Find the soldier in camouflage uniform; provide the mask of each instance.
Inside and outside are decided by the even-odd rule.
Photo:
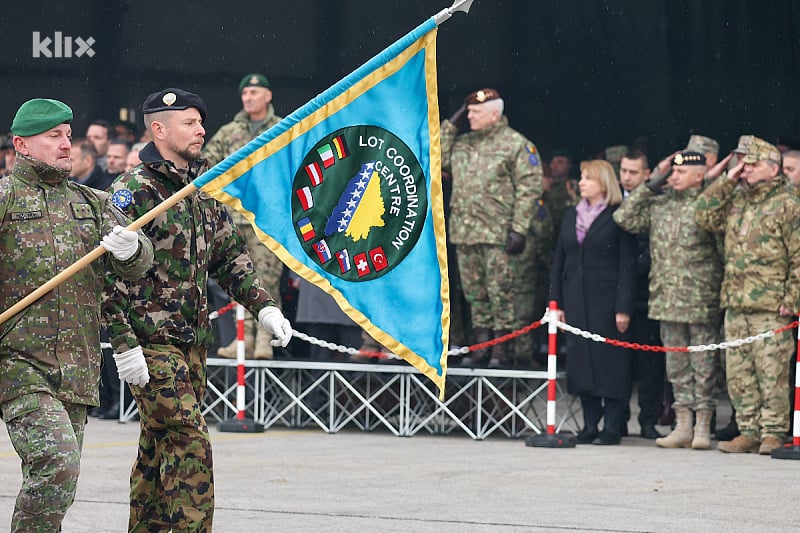
[[[709,230],[725,234],[725,262],[720,304],[725,308],[725,336],[730,340],[743,338],[787,325],[800,308],[800,199],[788,191],[785,177],[781,172],[781,155],[774,146],[756,137],[741,162],[726,175],[719,178],[698,198],[696,215],[699,224]],[[728,349],[726,363],[728,392],[735,409],[740,435],[729,442],[721,442],[717,449],[730,453],[753,452],[768,454],[782,443],[789,426],[788,378],[790,357],[794,348],[791,331],[785,331],[762,341]]]
[[[524,251],[536,201],[542,195],[542,172],[538,152],[535,146],[518,132],[509,127],[503,112],[503,101],[495,89],[482,89],[466,97],[464,105],[451,120],[442,121],[441,146],[443,169],[451,175],[453,184],[450,205],[450,242],[456,245],[458,264],[465,296],[470,306],[472,323],[477,343],[489,340],[492,329],[497,337],[508,333],[515,326],[513,286],[520,265],[519,256]],[[490,356],[489,366],[498,367],[509,364],[506,344],[499,344],[492,351],[480,350],[461,362],[466,366],[483,365]],[[459,136],[456,124],[466,111],[471,131]]]
[[[211,531],[214,505],[211,445],[201,406],[205,390],[207,346],[212,342],[206,289],[209,276],[214,276],[225,291],[259,318],[259,324],[278,337],[275,342],[285,346],[291,337],[291,327],[255,275],[245,242],[234,226],[225,207],[203,192],[195,191],[143,227],[155,248],[154,266],[140,283],[107,278],[108,296],[104,303],[112,345],[117,353],[131,351],[144,352],[152,380],[148,385],[131,387],[141,418],[138,456],[131,474],[131,501],[129,531]],[[143,106],[144,120],[154,139],[139,153],[143,163],[119,177],[112,186],[114,204],[138,219],[193,180],[205,167],[200,153],[205,131],[201,124],[207,114],[204,102],[196,95],[179,89],[166,89],[148,96]]]
[[[100,304],[103,275],[110,269],[131,280],[140,277],[152,265],[153,248],[143,234],[121,229],[130,222],[111,203],[109,194],[67,180],[72,167],[70,160],[72,110],[56,100],[33,99],[21,105],[12,124],[13,143],[18,156],[12,175],[0,179],[0,268],[5,279],[0,284],[0,309],[6,310],[102,243],[110,253],[84,268],[0,326],[0,411],[11,441],[22,462],[23,482],[12,517],[11,532],[57,532],[75,496],[87,408],[99,405],[98,390],[101,357],[99,331]]]
[[[282,117],[276,116],[272,102],[272,94],[268,79],[262,74],[253,73],[244,76],[239,85],[239,91],[243,107],[235,116],[232,122],[222,126],[204,147],[203,153],[210,166],[215,165],[279,122]],[[230,214],[239,231],[246,239],[253,265],[263,286],[273,294],[278,295],[283,264],[258,238],[250,222],[236,210],[229,209]],[[272,347],[270,343],[270,334],[258,327],[249,318],[246,322],[246,353],[252,352],[255,359],[272,359]],[[228,345],[219,349],[217,355],[223,357],[236,358],[236,339]],[[275,304],[280,306],[280,297]]]
[[[699,226],[695,219],[695,201],[700,194],[706,170],[704,155],[698,152],[683,151],[670,160],[662,161],[649,181],[639,185],[614,214],[614,219],[620,227],[632,233],[649,233],[651,262],[649,289],[648,318],[660,321],[660,337],[665,346],[681,346],[718,343],[721,316],[719,293],[722,276],[722,244],[714,234]],[[694,449],[710,449],[710,425],[720,381],[720,366],[718,349],[690,353],[669,351],[666,355],[666,373],[673,388],[676,425],[670,436],[656,439],[656,445],[667,448],[690,447]],[[697,418],[692,429],[692,412]],[[667,175],[670,161],[673,172]]]

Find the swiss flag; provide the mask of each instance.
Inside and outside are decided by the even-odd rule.
[[[382,247],[379,246],[369,251],[370,258],[375,269],[375,271],[380,271],[384,269],[388,266],[388,262],[385,254]]]
[[[362,277],[370,273],[369,265],[367,261],[367,257],[366,253],[360,253],[355,255],[353,259],[353,263],[357,269],[359,277]]]

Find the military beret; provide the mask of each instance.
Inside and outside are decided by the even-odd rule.
[[[494,89],[489,88],[485,88],[472,93],[465,98],[464,103],[467,105],[481,104],[491,100],[495,100],[501,98],[498,92]]]
[[[11,130],[14,135],[25,136],[32,136],[49,130],[57,125],[71,122],[73,118],[73,112],[69,106],[57,100],[38,98],[29,100],[22,104],[18,110],[12,123]]]
[[[551,159],[557,157],[563,157],[567,158],[571,160],[573,158],[572,157],[570,153],[567,149],[561,148],[555,148],[552,153],[551,158]]]
[[[207,110],[204,101],[197,95],[178,88],[167,88],[149,95],[145,100],[142,109],[142,114],[147,114],[164,111],[177,110],[183,110],[194,107],[199,111],[203,121],[206,121]]]
[[[747,154],[749,146],[752,144],[754,137],[753,135],[743,135],[739,137],[737,147],[733,151],[734,153],[743,154]]]
[[[673,159],[672,164],[675,166],[706,166],[706,156],[702,153],[694,151],[685,150],[677,154]]]
[[[744,162],[751,164],[756,163],[761,160],[769,160],[775,162],[773,163],[781,164],[782,160],[781,154],[775,146],[757,137],[753,137],[753,141],[749,146],[746,154],[743,159]]]
[[[239,94],[247,87],[263,87],[269,89],[270,87],[269,81],[267,77],[262,74],[255,73],[251,73],[243,77],[239,85]]]
[[[712,138],[700,135],[691,135],[684,151],[690,151],[704,153],[710,153],[719,154],[719,143]]]

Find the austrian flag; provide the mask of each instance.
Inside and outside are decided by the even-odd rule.
[[[323,182],[323,175],[318,163],[314,162],[305,167],[306,172],[309,177],[310,181],[313,186],[316,186]]]
[[[297,195],[301,203],[303,210],[307,211],[313,207],[313,199],[310,188],[307,186],[301,189],[297,190]]]

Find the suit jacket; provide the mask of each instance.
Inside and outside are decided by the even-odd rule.
[[[608,206],[591,225],[582,244],[578,243],[576,235],[576,207],[568,207],[562,222],[551,269],[551,284],[550,299],[555,300],[564,311],[567,324],[613,339],[629,340],[629,331],[624,334],[617,332],[615,313],[633,314],[637,253],[636,236],[623,231],[611,218],[617,206]],[[583,394],[626,400],[630,392],[630,350],[567,334],[567,361],[568,391],[572,394]]]

